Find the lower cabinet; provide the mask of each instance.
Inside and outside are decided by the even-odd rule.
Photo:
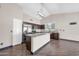
[[[39,50],[41,48],[50,41],[50,33],[45,33],[47,34],[43,34],[36,36],[26,36],[26,43],[25,41],[26,45],[27,50],[31,52],[32,54]]]
[[[31,51],[31,37],[27,36],[26,39],[26,44],[27,50]]]
[[[59,39],[59,33],[51,33],[50,35],[50,39],[60,40]]]

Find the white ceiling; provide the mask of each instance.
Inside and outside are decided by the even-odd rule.
[[[60,13],[64,13],[75,12],[79,12],[79,3],[47,3],[42,5],[44,5],[45,8],[46,6],[46,8],[49,12],[53,14]]]
[[[39,3],[22,3],[24,4],[21,3],[17,5],[20,5],[22,7],[23,11],[34,18],[38,19],[42,19],[38,14],[37,16],[37,12],[41,10],[39,9],[42,9],[42,14],[43,12],[45,17],[47,17],[49,14],[47,10]]]
[[[37,11],[41,10],[39,9],[43,9],[42,13],[46,16],[44,17],[46,17],[52,14],[63,13],[77,12],[79,12],[79,3],[25,3],[21,4],[18,4],[23,8],[24,12],[37,19],[43,19],[41,17],[37,15]]]

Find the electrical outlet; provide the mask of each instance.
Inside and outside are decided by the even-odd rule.
[[[0,44],[1,45],[3,45],[2,41]]]

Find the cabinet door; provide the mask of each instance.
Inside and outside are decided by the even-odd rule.
[[[41,25],[41,29],[44,29],[44,25]]]
[[[43,46],[50,41],[50,34],[48,33],[46,34],[34,37],[32,37],[31,44],[31,48],[32,46],[31,51],[32,53],[33,51],[33,53],[39,49]]]
[[[26,41],[25,39],[26,43],[27,50],[31,51],[31,37],[27,36],[26,37]]]

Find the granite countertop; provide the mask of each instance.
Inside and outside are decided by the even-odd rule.
[[[41,32],[35,32],[29,33],[25,33],[25,36],[34,37],[42,35],[46,35],[44,34],[49,33],[51,34],[53,32],[58,32],[56,31],[45,31]]]
[[[48,32],[45,32],[41,33],[36,33],[26,34],[25,36],[35,37],[38,36],[43,35],[47,33],[50,33]]]

